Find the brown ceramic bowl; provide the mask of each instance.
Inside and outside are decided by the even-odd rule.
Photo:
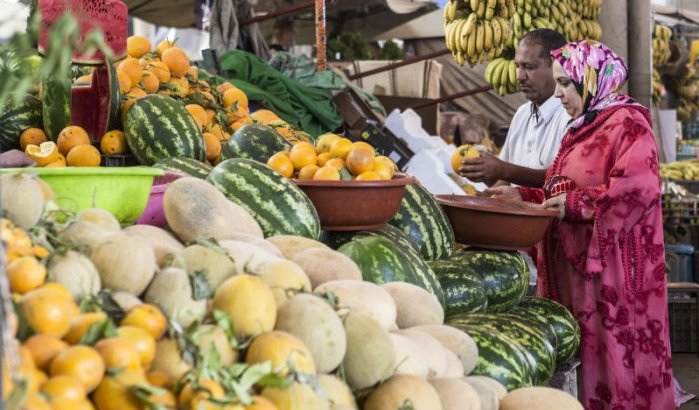
[[[313,203],[318,213],[322,229],[333,231],[348,231],[377,229],[386,225],[389,220],[393,218],[399,209],[406,185],[414,182],[414,177],[403,174],[395,174],[392,180],[378,181],[334,181],[304,180],[294,179],[293,181],[303,190]]]
[[[545,210],[538,208],[533,204],[500,200],[486,197],[459,195],[436,195],[435,199],[441,204],[451,222],[457,242],[467,245],[485,248],[509,250],[526,249],[531,247],[543,239],[544,234],[551,220],[559,214],[556,210]]]

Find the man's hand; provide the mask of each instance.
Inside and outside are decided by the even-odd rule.
[[[522,199],[521,195],[518,189],[514,187],[510,186],[499,186],[486,189],[484,192],[485,195],[496,199],[511,200],[521,201]]]
[[[556,196],[545,201],[542,205],[544,209],[554,209],[558,211],[559,215],[558,214],[559,219],[563,219],[565,216],[565,204],[567,196],[567,193],[565,193]]]
[[[483,154],[477,158],[469,158],[464,160],[461,167],[459,169],[459,174],[474,182],[484,182],[490,186],[499,180],[505,179],[505,169],[508,164],[500,159],[496,156],[489,154]]]

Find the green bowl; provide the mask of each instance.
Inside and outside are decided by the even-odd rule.
[[[59,207],[71,211],[78,212],[84,209],[95,207],[110,211],[119,221],[123,225],[130,225],[143,213],[149,198],[154,177],[163,175],[164,171],[160,169],[147,167],[66,167],[64,168],[10,168],[0,169],[0,173],[27,173],[37,175],[51,186],[55,195],[55,201]]]

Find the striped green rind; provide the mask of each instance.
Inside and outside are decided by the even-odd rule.
[[[440,260],[428,262],[440,283],[445,295],[445,316],[448,318],[460,314],[467,313],[484,312],[487,308],[487,297],[483,280],[479,273],[470,268],[470,266],[460,261],[454,260]]]
[[[39,99],[28,94],[26,98],[21,104],[13,106],[5,106],[0,109],[0,152],[20,148],[19,141],[21,133],[29,128],[43,128],[42,117],[42,104]]]
[[[151,165],[163,159],[177,157],[183,157],[195,159],[201,161],[205,160],[205,145],[200,131],[195,121],[182,103],[164,95],[153,94],[137,99],[128,112],[124,124],[124,131],[129,148],[141,165]]]
[[[395,216],[389,223],[403,231],[417,244],[424,259],[429,260],[435,260],[448,257],[453,253],[455,246],[454,234],[448,218],[440,206],[426,189],[418,184],[407,185],[399,210]]]
[[[108,60],[105,64],[108,71],[109,106],[107,125],[107,130],[117,129],[121,129],[121,98],[118,77],[114,63]]]
[[[449,324],[453,321],[461,323],[469,323],[475,326],[485,327],[504,334],[519,342],[529,353],[534,359],[535,371],[532,375],[532,382],[536,385],[546,385],[552,376],[555,368],[556,358],[556,352],[555,348],[549,341],[544,332],[540,331],[538,326],[532,326],[521,321],[512,315],[506,316],[501,316],[500,314],[484,313],[480,314],[477,313],[473,314],[465,314],[456,316],[449,319]]]
[[[524,259],[518,252],[507,251],[470,250],[454,255],[452,259],[462,262],[474,271],[479,273],[483,279],[488,300],[488,312],[505,312],[517,305],[528,290],[529,278],[529,268]]]
[[[524,324],[537,329],[545,336],[553,348],[557,351],[558,341],[556,332],[552,324],[538,313],[534,311],[525,309],[526,308],[519,309],[517,307],[510,311],[505,313],[497,313],[499,317],[518,321]]]
[[[224,160],[214,168],[206,179],[221,191],[227,198],[243,207],[254,217],[261,227],[265,237],[280,235],[297,235],[317,240],[320,230],[320,222],[315,208],[309,198],[290,180],[263,164],[253,160],[241,158]]]
[[[221,156],[222,160],[233,158],[246,158],[255,160],[264,163],[274,154],[280,151],[289,150],[292,145],[280,135],[271,127],[261,124],[250,124],[242,127],[234,133],[232,137],[225,142],[222,147]]]
[[[360,269],[364,280],[378,284],[393,282],[407,282],[422,287],[436,296],[440,303],[444,304],[444,293],[434,273],[418,254],[409,248],[400,245],[388,238],[372,232],[367,232],[356,235],[348,242],[336,249],[353,259]]]
[[[476,325],[469,321],[449,320],[446,324],[465,332],[473,339],[478,347],[478,358],[476,366],[470,375],[479,375],[488,376],[497,380],[505,386],[508,391],[533,385],[534,359],[518,340],[514,339],[506,334],[484,326]]]
[[[517,307],[512,312],[516,314],[523,312],[530,312],[538,314],[548,320],[555,330],[558,342],[556,356],[557,362],[562,363],[567,361],[574,357],[577,352],[580,345],[581,337],[580,329],[579,325],[569,310],[564,306],[556,302],[547,299],[532,297],[525,297]]]
[[[153,165],[154,167],[166,170],[184,173],[190,176],[202,179],[206,179],[213,168],[209,165],[200,161],[190,158],[167,158],[157,162]]]
[[[62,78],[54,76],[50,76],[42,80],[42,98],[43,102],[42,106],[43,128],[48,138],[53,141],[56,141],[60,132],[71,123],[72,85],[70,77]]]

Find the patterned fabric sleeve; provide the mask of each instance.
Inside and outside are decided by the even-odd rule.
[[[540,188],[535,188],[519,187],[517,188],[522,198],[523,201],[528,202],[539,204],[543,203],[545,199],[544,191]]]

